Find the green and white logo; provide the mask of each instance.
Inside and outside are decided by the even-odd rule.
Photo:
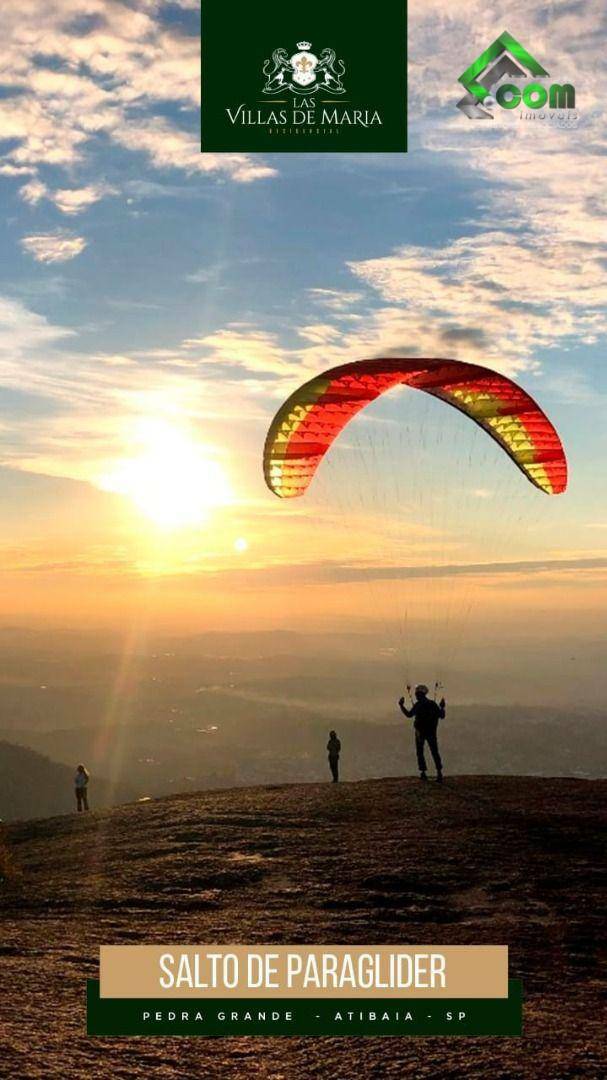
[[[456,105],[468,118],[481,120],[494,119],[496,106],[508,112],[519,110],[521,119],[550,119],[561,123],[578,117],[575,113],[575,87],[570,83],[551,83],[548,71],[514,38],[505,31],[465,70],[458,80],[468,92]]]
[[[350,152],[361,153],[403,152],[407,149],[406,0],[373,0],[372,6],[354,17],[350,0],[306,0],[305,7],[284,4],[284,0],[264,0],[263,5],[239,4],[237,12],[223,0],[202,0],[202,74],[201,147],[203,152]]]
[[[342,82],[345,71],[344,60],[337,60],[335,51],[330,47],[323,48],[319,58],[311,50],[312,44],[305,40],[297,42],[297,51],[290,57],[284,48],[275,49],[271,58],[265,61],[263,71],[266,81],[262,93],[272,95],[288,90],[295,94],[310,96],[320,91],[333,96],[346,94],[346,89]]]

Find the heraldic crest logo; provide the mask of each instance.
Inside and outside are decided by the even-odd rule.
[[[312,52],[312,43],[304,39],[296,43],[297,51],[289,57],[287,50],[279,47],[273,51],[271,58],[266,60],[263,66],[263,74],[266,79],[262,92],[268,96],[285,91],[308,96],[321,91],[336,97],[347,92],[342,82],[346,69],[343,60],[337,59],[335,50],[328,47],[322,49],[319,57]]]
[[[223,0],[202,0],[201,114],[201,145],[203,152],[253,153],[310,152],[364,153],[405,152],[407,144],[407,35],[406,0],[374,0],[368,19],[353,19],[351,0],[307,0],[303,17],[298,7],[285,5],[284,0],[264,0],[263,5],[243,4],[238,7],[238,31],[235,35],[234,9]],[[380,77],[376,77],[375,57],[379,57]]]

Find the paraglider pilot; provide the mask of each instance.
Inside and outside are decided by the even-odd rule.
[[[406,717],[414,719],[415,741],[420,780],[427,781],[427,766],[424,753],[424,744],[428,744],[437,772],[437,782],[442,783],[442,763],[439,751],[437,737],[438,721],[446,716],[446,703],[444,697],[438,703],[428,697],[429,691],[426,685],[418,685],[415,689],[415,700],[411,705],[411,709],[406,709],[404,696],[399,699],[399,706],[402,712]],[[409,692],[411,687],[406,687]]]

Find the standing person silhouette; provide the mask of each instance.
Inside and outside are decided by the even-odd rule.
[[[332,776],[332,782],[337,783],[339,779],[339,760],[341,748],[341,743],[335,731],[331,730],[329,734],[329,740],[327,744],[328,758],[329,766]]]
[[[78,764],[74,780],[75,786],[75,792],[78,812],[87,811],[89,810],[87,787],[88,789],[89,776],[88,772],[83,764]]]
[[[437,774],[436,778],[438,783],[443,783],[442,763],[439,751],[437,737],[438,721],[446,716],[446,703],[443,696],[439,703],[428,698],[429,691],[427,686],[420,684],[415,689],[415,699],[410,710],[405,707],[405,700],[402,696],[399,701],[399,706],[404,715],[409,718],[414,718],[415,742],[418,766],[421,780],[427,781],[427,766],[424,751],[424,746],[427,741],[435,765]]]

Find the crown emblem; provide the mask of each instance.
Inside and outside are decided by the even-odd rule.
[[[304,38],[296,43],[297,51],[292,55],[285,47],[276,48],[263,64],[262,71],[266,81],[262,89],[263,94],[275,96],[289,90],[297,100],[297,95],[310,97],[321,89],[328,101],[331,96],[340,96],[347,92],[341,80],[346,71],[344,61],[337,59],[334,49],[327,47],[323,49],[319,57],[312,52],[312,43]]]

